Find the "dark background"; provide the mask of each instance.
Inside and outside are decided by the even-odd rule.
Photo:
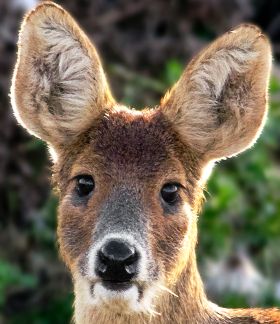
[[[262,27],[272,40],[274,51],[274,70],[270,85],[271,107],[267,124],[261,138],[253,149],[236,158],[222,162],[215,168],[206,193],[207,203],[199,220],[199,237],[198,256],[200,268],[209,294],[213,300],[226,307],[267,306],[280,305],[280,84],[280,75],[277,63],[280,56],[280,2],[276,0],[190,0],[186,1],[142,0],[77,0],[57,1],[68,9],[94,41],[100,53],[114,93],[119,100],[129,105],[139,108],[157,103],[162,94],[177,80],[184,66],[196,52],[217,36],[244,21],[254,22]],[[49,181],[50,174],[47,149],[42,142],[30,136],[18,126],[12,114],[8,96],[12,71],[15,61],[17,32],[24,13],[36,0],[0,0],[0,323],[41,324],[70,323],[73,301],[71,280],[58,256],[55,231],[57,198],[51,193]]]

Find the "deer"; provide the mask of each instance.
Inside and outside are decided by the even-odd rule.
[[[204,188],[215,162],[237,155],[252,146],[259,136],[266,120],[268,101],[268,85],[272,58],[270,42],[258,27],[250,24],[243,24],[219,37],[192,59],[177,82],[166,94],[156,107],[137,110],[116,102],[111,92],[98,54],[93,44],[68,12],[53,2],[44,1],[26,15],[20,28],[17,58],[11,85],[11,104],[17,121],[30,133],[47,143],[52,161],[52,178],[59,197],[57,233],[60,253],[73,279],[75,299],[74,304],[74,322],[79,324],[96,323],[136,324],[141,323],[171,324],[208,323],[280,323],[280,312],[277,308],[259,309],[225,309],[208,300],[197,266],[196,255],[198,215],[204,198]]]

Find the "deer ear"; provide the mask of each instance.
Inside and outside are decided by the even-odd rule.
[[[22,25],[19,37],[19,47],[16,67],[14,72],[11,91],[12,105],[18,121],[33,134],[56,147],[66,144],[73,140],[75,136],[87,129],[104,108],[111,106],[113,102],[99,58],[95,49],[87,37],[69,14],[60,7],[51,2],[44,2],[38,6],[26,16]]]
[[[171,121],[183,141],[205,155],[209,160],[229,157],[238,153],[251,146],[257,138],[262,128],[266,114],[267,100],[267,91],[271,65],[271,52],[270,45],[267,39],[258,28],[252,25],[242,25],[236,29],[220,37],[192,60],[177,83],[163,99],[161,103],[161,109],[167,119]]]

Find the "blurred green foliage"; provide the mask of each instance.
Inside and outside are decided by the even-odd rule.
[[[64,295],[66,296],[58,297],[54,296],[52,300],[41,308],[35,308],[28,311],[22,314],[15,315],[10,323],[12,324],[57,324],[70,323],[73,311],[72,307],[73,301],[73,295],[71,294]]]
[[[0,307],[3,306],[5,299],[4,299],[7,288],[8,290],[13,284],[13,286],[29,288],[33,288],[36,286],[37,282],[37,278],[29,274],[26,274],[21,271],[18,267],[12,265],[6,261],[4,260],[0,260]]]

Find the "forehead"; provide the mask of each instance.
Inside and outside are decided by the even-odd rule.
[[[149,111],[140,113],[136,112],[132,112],[124,110],[112,112],[101,117],[87,135],[88,139],[87,144],[80,153],[75,165],[86,165],[90,167],[94,167],[101,166],[112,173],[119,173],[123,171],[130,172],[136,172],[141,175],[146,176],[158,171],[169,161],[173,160],[173,164],[180,161],[175,158],[181,154],[177,154],[182,148],[175,133],[161,115],[153,111]]]
[[[121,165],[133,165],[139,167],[143,166],[147,169],[164,161],[169,157],[171,147],[167,147],[174,141],[171,130],[168,132],[166,122],[157,115],[149,114],[130,114],[122,112],[111,115],[102,119],[95,130],[93,148],[95,154],[102,155],[108,163],[112,162]]]

